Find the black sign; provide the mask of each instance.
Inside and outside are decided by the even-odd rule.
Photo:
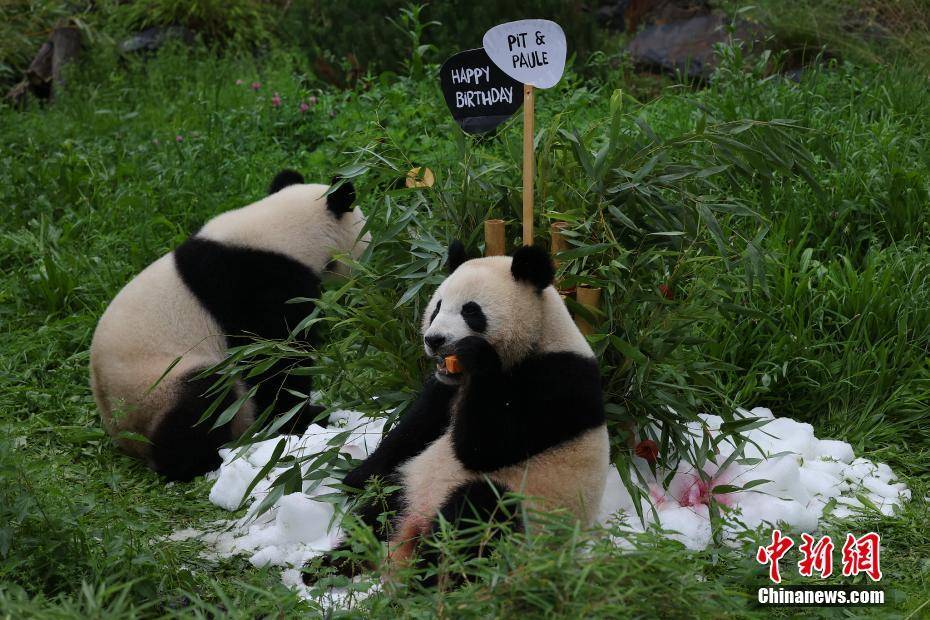
[[[440,69],[441,86],[446,103],[454,118],[465,132],[472,134],[484,133],[490,131],[511,117],[523,104],[523,85],[507,75],[493,63],[483,48],[479,48],[461,52],[449,58]]]

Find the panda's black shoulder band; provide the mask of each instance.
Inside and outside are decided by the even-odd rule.
[[[302,184],[305,182],[303,175],[295,170],[285,169],[277,174],[272,181],[269,187],[268,194],[271,195],[291,185]]]
[[[356,198],[356,193],[353,184],[349,181],[345,181],[329,193],[326,198],[327,207],[335,216],[338,220],[345,213],[351,210]],[[339,180],[338,176],[332,180],[332,185],[336,185]]]

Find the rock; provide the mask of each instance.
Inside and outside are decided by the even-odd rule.
[[[599,7],[594,13],[597,23],[601,26],[610,30],[621,31],[625,29],[625,11],[628,4],[628,0],[617,1]]]
[[[628,49],[635,64],[642,67],[671,72],[680,72],[689,79],[706,80],[715,68],[714,44],[729,40],[728,17],[715,13],[664,24],[657,23],[642,30],[631,42]],[[745,21],[737,21],[733,37],[745,41],[757,41],[762,39],[762,28]]]
[[[711,9],[707,0],[630,0],[630,7],[627,12],[628,26],[630,32],[634,31],[638,26],[648,26],[665,24],[690,19],[694,17],[710,14]]]
[[[614,30],[625,30],[630,33],[635,32],[640,26],[672,22],[710,13],[710,7],[707,0],[614,0],[600,6],[595,12],[595,17],[601,26]]]
[[[790,69],[784,72],[784,77],[789,80],[796,83],[800,83],[805,73],[806,70],[803,66],[798,68]]]
[[[174,39],[183,41],[186,45],[194,42],[194,32],[185,27],[177,26],[169,27],[150,27],[124,41],[119,44],[119,50],[124,53],[151,51],[157,50],[166,42]]]

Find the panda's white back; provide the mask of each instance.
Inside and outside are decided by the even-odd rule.
[[[215,364],[221,360],[225,347],[220,327],[183,285],[174,264],[173,254],[169,253],[154,262],[134,278],[118,293],[101,318],[93,337],[90,355],[92,389],[106,429],[115,436],[119,446],[137,456],[146,456],[147,444],[120,438],[119,433],[125,431],[147,436],[159,419],[155,412],[161,411],[172,398],[175,380],[194,367]],[[181,361],[165,372],[179,356]]]
[[[327,264],[332,254],[354,246],[353,254],[356,258],[371,239],[369,234],[356,245],[354,236],[364,222],[364,217],[358,207],[341,216],[351,220],[352,224],[331,217],[326,213],[327,205],[324,196],[329,186],[318,184],[300,184],[289,186],[250,205],[222,213],[209,221],[197,232],[197,236],[228,244],[281,253],[298,260],[318,272]]]

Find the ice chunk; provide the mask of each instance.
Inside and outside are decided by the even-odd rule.
[[[891,484],[884,482],[877,477],[873,476],[867,476],[862,482],[864,487],[873,493],[883,498],[891,499],[895,499],[899,497],[901,489],[898,485]]]
[[[828,440],[818,440],[817,445],[817,452],[822,457],[829,457],[837,461],[845,463],[850,463],[854,458],[853,450],[850,444],[841,441],[826,439]]]
[[[659,511],[660,522],[658,525],[664,530],[670,533],[670,537],[683,543],[688,549],[697,550],[706,548],[711,539],[711,530],[706,504],[692,507],[670,507]]]
[[[278,510],[276,520],[277,538],[286,543],[313,543],[322,538],[328,540],[327,534],[329,522],[333,517],[334,509],[331,504],[312,499],[301,493],[294,493],[283,496],[277,503]],[[321,548],[326,545],[316,545]]]
[[[244,494],[250,483],[260,470],[245,459],[236,459],[227,462],[220,468],[219,473],[209,495],[209,500],[214,504],[228,510],[234,510],[240,505]],[[225,450],[224,460],[233,458],[230,450]]]

